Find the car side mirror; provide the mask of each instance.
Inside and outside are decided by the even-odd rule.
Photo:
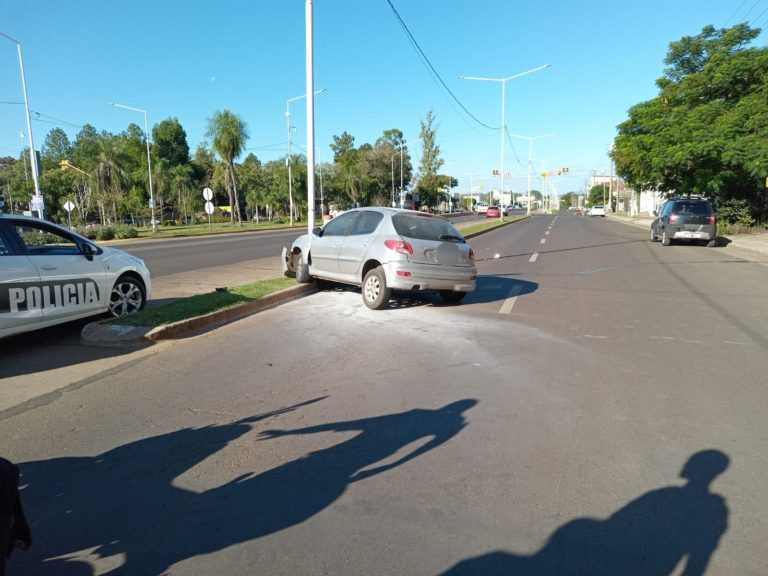
[[[98,253],[96,249],[92,244],[88,243],[83,243],[82,247],[82,251],[87,260],[92,261],[94,256]]]
[[[657,215],[658,217],[658,212],[655,210],[653,210],[652,213],[652,215],[656,217]]]
[[[323,230],[319,227],[315,227],[312,231],[312,234],[316,236],[322,236],[321,231]]]

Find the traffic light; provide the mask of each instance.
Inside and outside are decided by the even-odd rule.
[[[498,176],[500,175],[500,171],[496,169],[493,169],[492,171],[492,175],[494,176]]]

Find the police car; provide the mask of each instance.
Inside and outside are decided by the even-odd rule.
[[[137,312],[145,306],[151,291],[150,272],[142,260],[115,248],[101,246],[67,229],[49,222],[26,216],[0,214],[0,338],[102,313],[117,317]]]

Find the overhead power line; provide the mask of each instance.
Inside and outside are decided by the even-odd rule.
[[[422,49],[398,12],[391,0],[386,0],[406,35],[433,79],[450,97],[454,101],[455,101],[466,114],[479,125],[492,130],[498,130],[499,128],[485,124],[472,114],[447,86]]]
[[[726,22],[725,26],[723,27],[727,28],[731,22],[747,2],[749,0],[742,0],[741,4],[738,7]]]

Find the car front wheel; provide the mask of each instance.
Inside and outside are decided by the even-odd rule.
[[[136,313],[143,309],[146,303],[146,293],[143,283],[135,277],[131,275],[125,275],[120,277],[113,287],[110,297],[108,312],[113,317],[119,317]]]
[[[659,240],[654,232],[654,230],[653,226],[651,226],[650,231],[650,240],[651,242],[655,242]]]
[[[378,310],[385,308],[389,302],[391,293],[391,289],[387,286],[385,274],[381,267],[377,267],[368,271],[363,281],[362,290],[362,295],[365,305],[371,309]]]

